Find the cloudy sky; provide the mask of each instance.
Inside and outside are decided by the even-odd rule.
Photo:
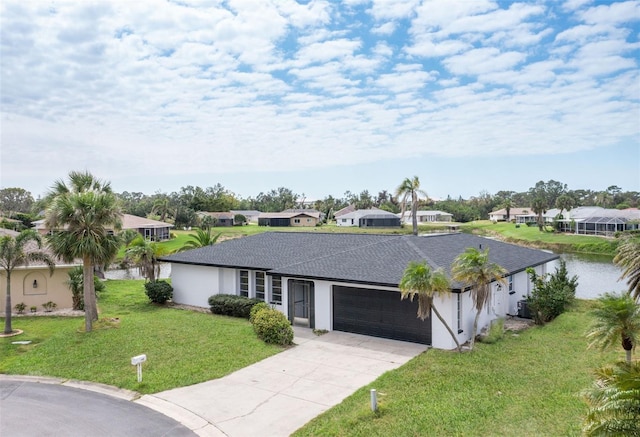
[[[1,146],[0,187],[25,187],[37,197],[71,170],[86,170],[111,182],[116,191],[171,192],[187,185],[214,186],[217,182],[245,198],[283,185],[312,199],[347,192],[394,190],[404,177],[417,175],[431,197],[468,196],[501,190],[525,191],[539,180],[555,179],[568,184],[570,189],[605,189],[610,185],[640,192],[640,1],[349,0],[338,2],[273,0],[164,0],[112,1],[3,0],[0,4],[1,50]]]

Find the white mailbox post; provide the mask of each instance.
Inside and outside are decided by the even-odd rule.
[[[140,354],[142,355],[135,356],[131,358],[131,364],[137,366],[137,380],[138,382],[142,382],[142,363],[146,361],[147,357],[146,358],[146,354]]]

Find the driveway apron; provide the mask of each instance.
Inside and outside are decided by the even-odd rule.
[[[370,383],[387,371],[397,368],[427,349],[424,345],[333,331],[317,337],[310,329],[295,327],[295,347],[294,347],[219,379],[144,396],[135,402],[157,410],[177,420],[202,436],[221,436],[240,437],[257,435],[266,436],[287,436],[321,413],[340,402],[359,388]]]

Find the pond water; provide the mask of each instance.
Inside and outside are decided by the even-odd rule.
[[[576,292],[576,297],[583,299],[594,299],[605,292],[617,292],[627,290],[626,280],[619,281],[622,271],[619,267],[614,264],[611,257],[595,255],[573,254],[560,254],[561,258],[565,260],[570,276],[578,275],[578,286]],[[106,279],[142,279],[137,268],[133,268],[128,271],[124,270],[110,270],[105,273]],[[171,264],[162,264],[160,278],[163,279],[169,278],[171,271]],[[556,262],[554,267],[560,263]],[[554,271],[553,267],[550,272]]]
[[[613,263],[612,257],[597,255],[573,254],[560,254],[561,258],[565,260],[568,272],[571,276],[578,275],[578,286],[576,292],[576,297],[583,299],[594,299],[606,292],[618,292],[627,290],[626,279],[619,281],[622,271],[618,266]]]

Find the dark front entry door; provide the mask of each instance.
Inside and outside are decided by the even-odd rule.
[[[292,324],[313,328],[315,327],[314,306],[314,283],[311,281],[293,280],[289,280],[288,285],[289,319]]]
[[[426,344],[431,344],[431,317],[423,321],[416,317],[418,301],[400,300],[400,292],[339,286],[333,286],[333,329],[335,330]]]

